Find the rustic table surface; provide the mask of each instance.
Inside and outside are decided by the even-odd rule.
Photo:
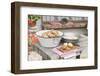
[[[62,59],[60,56],[52,51],[53,48],[49,48],[43,47],[39,44],[35,44],[35,48],[36,46],[38,50],[37,51],[43,58],[45,60],[50,60],[48,59],[53,60]],[[87,57],[87,53],[88,49],[87,51],[88,44],[88,40],[87,36],[83,35],[80,35],[79,41],[78,44],[79,44],[81,48],[81,52],[80,55],[71,57],[72,58],[86,58]],[[62,58],[65,59],[67,58]]]

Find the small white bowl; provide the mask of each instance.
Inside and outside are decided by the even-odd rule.
[[[64,33],[63,40],[63,41],[68,42],[70,42],[75,43],[79,41],[79,35],[77,33],[73,33],[69,32],[68,33]]]

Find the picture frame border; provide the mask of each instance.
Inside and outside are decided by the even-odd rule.
[[[11,72],[17,74],[33,73],[48,72],[53,72],[62,71],[66,71],[81,70],[96,69],[97,69],[98,64],[96,63],[98,63],[97,58],[98,57],[97,52],[98,54],[97,49],[97,45],[98,47],[97,42],[98,41],[97,36],[98,31],[97,28],[98,28],[97,25],[97,7],[95,6],[96,7],[92,6],[88,6],[74,5],[68,5],[56,4],[40,3],[23,2],[22,2],[12,2],[11,5]],[[95,20],[94,23],[95,23],[94,30],[95,34],[94,39],[95,44],[94,42],[94,52],[95,50],[94,57],[94,65],[92,66],[86,66],[74,67],[70,67],[54,68],[39,69],[35,69],[29,70],[31,69],[24,70],[20,70],[20,40],[21,42],[20,37],[20,7],[23,7],[21,6],[32,7],[44,7],[55,8],[68,9],[72,9],[87,10],[93,10],[95,14],[93,15],[95,16],[94,19]]]

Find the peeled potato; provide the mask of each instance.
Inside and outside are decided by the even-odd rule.
[[[65,46],[66,46],[69,44],[67,43],[62,44]]]
[[[62,52],[66,52],[69,51],[75,47],[72,43],[64,43],[60,48],[60,49]]]
[[[43,32],[42,37],[48,38],[48,37],[45,32],[44,34]]]
[[[52,31],[48,31],[42,34],[42,37],[47,37],[45,38],[49,37],[47,38],[53,38],[59,36],[59,32],[55,30],[50,30]]]
[[[55,36],[59,36],[59,35],[58,31],[52,31],[51,33],[55,35]]]
[[[68,43],[68,47],[72,48],[74,45],[72,43]]]

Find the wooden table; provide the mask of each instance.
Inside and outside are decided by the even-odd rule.
[[[43,58],[43,60],[51,60],[64,59],[52,51],[53,48],[42,47],[40,44],[35,44],[35,48],[36,46],[38,50],[37,51]],[[87,47],[87,41],[85,38],[85,41],[84,40],[84,37],[80,37],[79,43],[78,43],[82,49],[83,51],[84,49],[87,50],[87,49],[84,48]],[[78,56],[75,57],[79,59],[80,57],[80,56],[79,54]],[[85,42],[86,42],[86,43],[83,44],[83,42]],[[84,47],[82,45],[86,45]],[[82,42],[82,40],[83,40],[83,41]]]

